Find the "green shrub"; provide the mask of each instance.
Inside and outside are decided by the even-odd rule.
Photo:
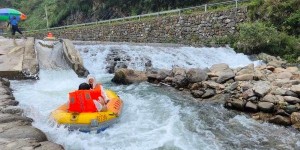
[[[261,52],[262,52],[277,56],[280,56],[286,59],[291,62],[295,61],[300,54],[300,44],[299,39],[298,39],[294,36],[290,36],[286,33],[277,31],[275,27],[271,26],[267,26],[267,24],[260,22],[256,22],[251,24],[249,23],[241,24],[239,27],[239,33],[236,38],[234,43],[233,46],[237,51],[242,52],[248,54],[257,54]]]

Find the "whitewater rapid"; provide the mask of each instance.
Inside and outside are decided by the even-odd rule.
[[[230,48],[201,48],[185,47],[141,46],[126,44],[112,45],[114,44],[105,44],[101,45],[77,45],[76,47],[81,53],[85,67],[89,70],[91,74],[95,75],[97,80],[102,82],[104,86],[117,92],[124,102],[123,112],[118,123],[98,134],[90,134],[78,132],[70,132],[66,129],[62,127],[56,127],[49,118],[49,113],[68,99],[68,92],[77,89],[79,84],[86,81],[79,77],[71,70],[59,69],[42,69],[39,74],[40,80],[12,81],[12,87],[14,91],[14,95],[24,109],[26,115],[34,119],[33,125],[45,132],[50,140],[63,145],[65,149],[76,150],[104,150],[111,149],[138,150],[143,149],[147,150],[154,149],[178,150],[225,149],[299,149],[300,145],[298,132],[292,130],[292,129],[266,123],[260,123],[252,119],[246,115],[241,115],[237,112],[223,108],[221,104],[195,104],[192,98],[181,94],[169,87],[160,87],[148,83],[144,83],[128,85],[116,85],[111,82],[113,75],[106,73],[105,69],[107,64],[105,59],[112,49],[119,49],[127,53],[133,57],[130,68],[143,70],[144,57],[152,61],[153,67],[158,68],[170,69],[175,66],[189,68],[198,67],[205,68],[217,63],[226,63],[233,67],[245,66],[253,62],[242,54],[237,54]]]

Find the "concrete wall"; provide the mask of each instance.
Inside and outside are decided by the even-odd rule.
[[[92,41],[101,41],[124,42],[169,43],[191,44],[195,45],[202,44],[213,38],[226,36],[236,32],[237,24],[243,22],[247,21],[247,8],[235,8],[228,10],[211,12],[186,15],[166,16],[156,17],[134,21],[120,22],[109,24],[102,24],[87,26],[56,30],[51,32],[58,38],[65,38],[73,40]],[[42,38],[46,35],[46,31],[41,32],[32,33],[30,34],[38,38]]]

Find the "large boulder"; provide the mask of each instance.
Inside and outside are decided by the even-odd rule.
[[[122,68],[116,71],[114,76],[112,80],[112,82],[114,82],[118,84],[129,84],[142,82],[147,81],[147,77],[145,72],[137,71],[133,71],[135,70]]]
[[[208,76],[206,72],[206,71],[203,70],[199,68],[192,68],[188,70],[186,74],[187,76],[187,78],[190,83],[194,83],[203,81],[207,80]]]

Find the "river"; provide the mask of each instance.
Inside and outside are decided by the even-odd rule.
[[[124,51],[132,58],[129,67],[138,70],[145,70],[143,64],[146,58],[151,60],[153,67],[160,68],[170,69],[175,66],[189,68],[198,67],[202,68],[210,66],[217,63],[227,63],[231,67],[235,67],[244,66],[251,63],[259,64],[257,62],[253,62],[245,55],[235,53],[232,49],[227,47],[219,48],[202,48],[167,46],[146,46],[126,44],[100,44],[96,45],[76,45],[82,56],[85,66],[105,87],[116,91],[124,102],[123,112],[118,122],[99,134],[89,133],[83,133],[75,131],[71,132],[65,128],[53,125],[53,121],[49,119],[49,114],[56,108],[67,101],[69,92],[77,89],[79,84],[86,79],[79,78],[72,70],[64,68],[41,68],[39,76],[40,80],[32,80],[12,81],[13,94],[20,103],[20,106],[25,109],[25,114],[34,119],[33,125],[45,132],[48,138],[52,141],[63,145],[65,149],[72,150],[109,150],[113,149],[132,150],[170,150],[247,149],[300,149],[300,137],[297,131],[292,129],[267,123],[260,123],[254,120],[249,116],[235,111],[225,109],[221,104],[213,104],[209,103],[197,104],[193,102],[193,98],[184,95],[169,87],[155,85],[148,83],[144,83],[128,85],[117,85],[111,82],[113,75],[106,73],[105,68],[107,64],[105,59],[112,49],[118,49]]]

